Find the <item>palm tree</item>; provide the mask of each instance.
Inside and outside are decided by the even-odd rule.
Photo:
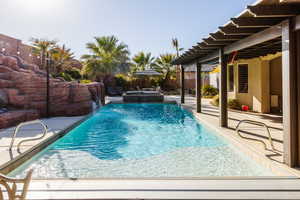
[[[65,47],[67,46],[64,45],[60,46],[56,45],[53,49],[50,50],[51,53],[51,57],[53,61],[53,66],[55,73],[59,73],[66,69],[67,69],[70,64],[70,63],[74,57],[74,53],[71,52],[71,49]]]
[[[47,54],[52,50],[57,43],[58,42],[54,40],[40,39],[36,38],[32,38],[31,40],[33,47],[33,54],[40,57],[41,59],[41,63],[40,61],[41,66],[39,67],[44,68],[45,68],[46,62],[45,63]]]
[[[179,43],[177,38],[173,38],[172,41],[172,46],[175,48],[176,52],[176,57],[177,59],[180,55],[180,52],[184,50],[184,49],[179,47]],[[180,80],[179,75],[180,69],[180,65],[177,65],[176,68],[176,78],[178,82]]]
[[[172,46],[175,48],[176,52],[176,56],[179,57],[181,51],[185,50],[184,49],[179,47],[179,43],[177,38],[173,38],[172,41]]]
[[[90,54],[84,54],[81,58],[84,62],[83,73],[92,78],[93,79],[98,78],[102,78],[107,75],[113,73],[121,64],[126,63],[129,59],[129,53],[128,46],[121,42],[114,36],[104,36],[102,37],[95,37],[96,42],[92,43],[87,43],[86,47],[90,52]]]
[[[167,54],[163,54],[159,56],[156,60],[154,69],[159,72],[163,74],[162,87],[165,88],[167,83],[171,76],[175,75],[176,69],[175,71],[175,67],[172,65],[172,61],[176,58],[176,55],[168,53]]]
[[[148,68],[152,68],[154,65],[155,58],[153,57],[152,57],[151,53],[148,53],[140,52],[135,55],[134,56],[132,59],[133,62],[131,70],[132,72],[141,71],[142,71]]]

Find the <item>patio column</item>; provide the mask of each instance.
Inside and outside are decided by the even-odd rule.
[[[185,102],[185,89],[184,78],[185,80],[184,76],[185,74],[183,65],[181,65],[181,104],[184,104]]]
[[[220,71],[220,79],[219,98],[219,122],[221,127],[227,127],[228,125],[228,120],[227,101],[227,64],[226,57],[224,53],[224,49],[220,47],[219,51],[219,55]]]
[[[197,113],[200,113],[201,111],[201,96],[202,98],[201,91],[202,86],[201,73],[201,63],[197,63],[196,70],[196,78],[195,76],[196,80],[196,109]]]
[[[297,56],[296,33],[294,30],[294,24],[292,19],[282,22],[282,72],[283,102],[283,127],[284,131],[283,138],[284,162],[291,167],[295,167],[298,163],[298,139],[299,134],[298,125],[298,108],[297,104],[299,103],[297,100],[298,89],[297,86],[297,78],[300,78],[299,73],[299,69],[297,70]]]

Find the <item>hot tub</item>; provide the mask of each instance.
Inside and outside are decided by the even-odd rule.
[[[163,94],[157,91],[128,91],[124,94],[123,95],[123,101],[126,102],[162,102],[164,101],[164,97]]]

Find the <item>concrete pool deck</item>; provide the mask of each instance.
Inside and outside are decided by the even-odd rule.
[[[17,145],[21,140],[28,139],[37,138],[41,136],[43,131],[42,126],[38,124],[34,125],[25,126],[17,133],[13,147],[12,152],[9,151],[9,147],[12,139],[12,136],[16,127],[16,126],[5,129],[0,129],[0,166],[7,162],[11,160],[20,154],[16,149]],[[81,116],[77,117],[56,117],[45,119],[40,120],[47,125],[49,130],[45,137],[41,140],[31,141],[23,144],[20,148],[21,153],[26,151],[50,137],[57,134],[61,131],[65,129],[75,123],[83,119],[86,116]]]

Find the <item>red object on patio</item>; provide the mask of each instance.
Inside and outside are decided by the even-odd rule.
[[[249,111],[249,106],[245,105],[242,105],[242,111]]]

